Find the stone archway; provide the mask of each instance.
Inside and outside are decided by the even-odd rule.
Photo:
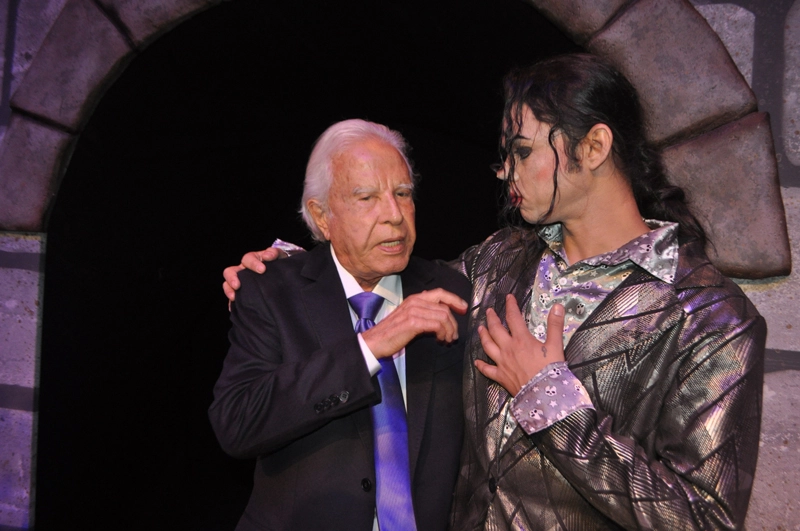
[[[787,274],[791,264],[768,117],[756,111],[756,100],[716,35],[687,2],[679,0],[602,0],[528,0],[576,42],[609,59],[630,77],[641,93],[650,124],[649,138],[665,147],[665,158],[670,176],[689,190],[700,211],[706,212],[707,227],[715,242],[714,260],[723,271],[739,277],[762,277]],[[32,506],[31,472],[35,459],[35,400],[41,267],[48,207],[54,199],[74,145],[94,107],[108,87],[138,52],[159,36],[192,15],[216,4],[221,0],[149,0],[141,3],[127,0],[68,0],[12,99],[12,119],[0,150],[0,229],[29,233],[6,236],[0,245],[6,264],[14,260],[28,265],[14,268],[18,277],[14,298],[22,301],[20,313],[30,315],[32,325],[9,329],[0,358],[11,378],[3,383],[7,394],[19,402],[4,450],[0,475],[14,479],[3,491],[12,519],[0,523],[14,527],[28,527]],[[724,203],[716,197],[727,193]]]
[[[709,256],[723,272],[739,278],[760,278],[789,274],[790,256],[768,116],[756,112],[757,100],[714,32],[688,2],[677,0],[654,0],[589,2],[585,0],[528,0],[578,44],[612,61],[629,77],[640,92],[650,125],[649,138],[665,147],[665,161],[671,178],[686,188],[700,211],[705,213],[707,228],[716,244]],[[139,51],[181,21],[220,2],[216,0],[149,2],[68,0],[11,101],[12,117],[0,154],[0,229],[40,232],[45,229],[47,210],[56,194],[75,142],[101,95]],[[727,193],[730,202],[717,200],[720,193]]]

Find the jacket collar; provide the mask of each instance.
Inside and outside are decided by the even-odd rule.
[[[317,332],[320,344],[330,344],[352,332],[352,325],[343,288],[328,243],[318,245],[309,253],[300,274],[312,281],[301,290],[306,309]],[[425,421],[432,394],[433,373],[435,358],[429,347],[436,344],[433,338],[420,337],[411,342],[406,348],[406,385],[409,440],[409,462],[413,479],[425,430]],[[406,269],[401,274],[404,298],[427,289],[433,289],[435,277],[430,267],[425,267],[425,263],[412,257]],[[373,452],[372,429],[369,414],[366,410],[364,414],[353,416],[366,451],[370,456]],[[331,308],[341,304],[343,311],[331,311]]]

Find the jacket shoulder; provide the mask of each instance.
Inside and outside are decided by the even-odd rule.
[[[302,272],[308,260],[309,253],[299,253],[290,257],[265,263],[267,269],[262,273],[258,273],[245,268],[237,274],[242,286],[239,291],[243,292],[259,290],[263,292],[278,291],[284,288],[292,287],[296,288],[297,284],[302,282]]]
[[[725,320],[732,325],[748,321],[758,321],[761,328],[764,321],[753,304],[737,284],[722,274],[711,262],[700,245],[696,241],[680,245],[679,254],[679,263],[675,283],[676,294],[687,314],[706,314],[709,318]]]
[[[422,273],[429,277],[435,287],[441,287],[458,295],[466,299],[469,297],[471,290],[471,284],[467,278],[460,272],[444,264],[430,261],[416,256],[412,256],[409,263],[409,268]]]

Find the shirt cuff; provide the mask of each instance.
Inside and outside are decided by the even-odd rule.
[[[362,337],[360,332],[357,336],[361,349],[362,354],[367,365],[368,370],[371,376],[374,376],[380,371],[381,367],[380,363],[371,351]]]
[[[524,430],[529,435],[545,429],[574,412],[583,409],[594,409],[591,399],[579,379],[571,371],[564,361],[549,364],[522,387],[511,403],[511,411],[518,423]]]
[[[305,249],[289,242],[286,242],[280,239],[276,239],[271,246],[272,247],[279,249],[285,252],[289,256],[302,252],[305,252]]]

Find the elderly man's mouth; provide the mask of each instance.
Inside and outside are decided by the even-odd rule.
[[[393,240],[381,242],[379,245],[380,248],[386,252],[400,252],[404,250],[405,246],[405,239],[400,239],[398,240]]]

